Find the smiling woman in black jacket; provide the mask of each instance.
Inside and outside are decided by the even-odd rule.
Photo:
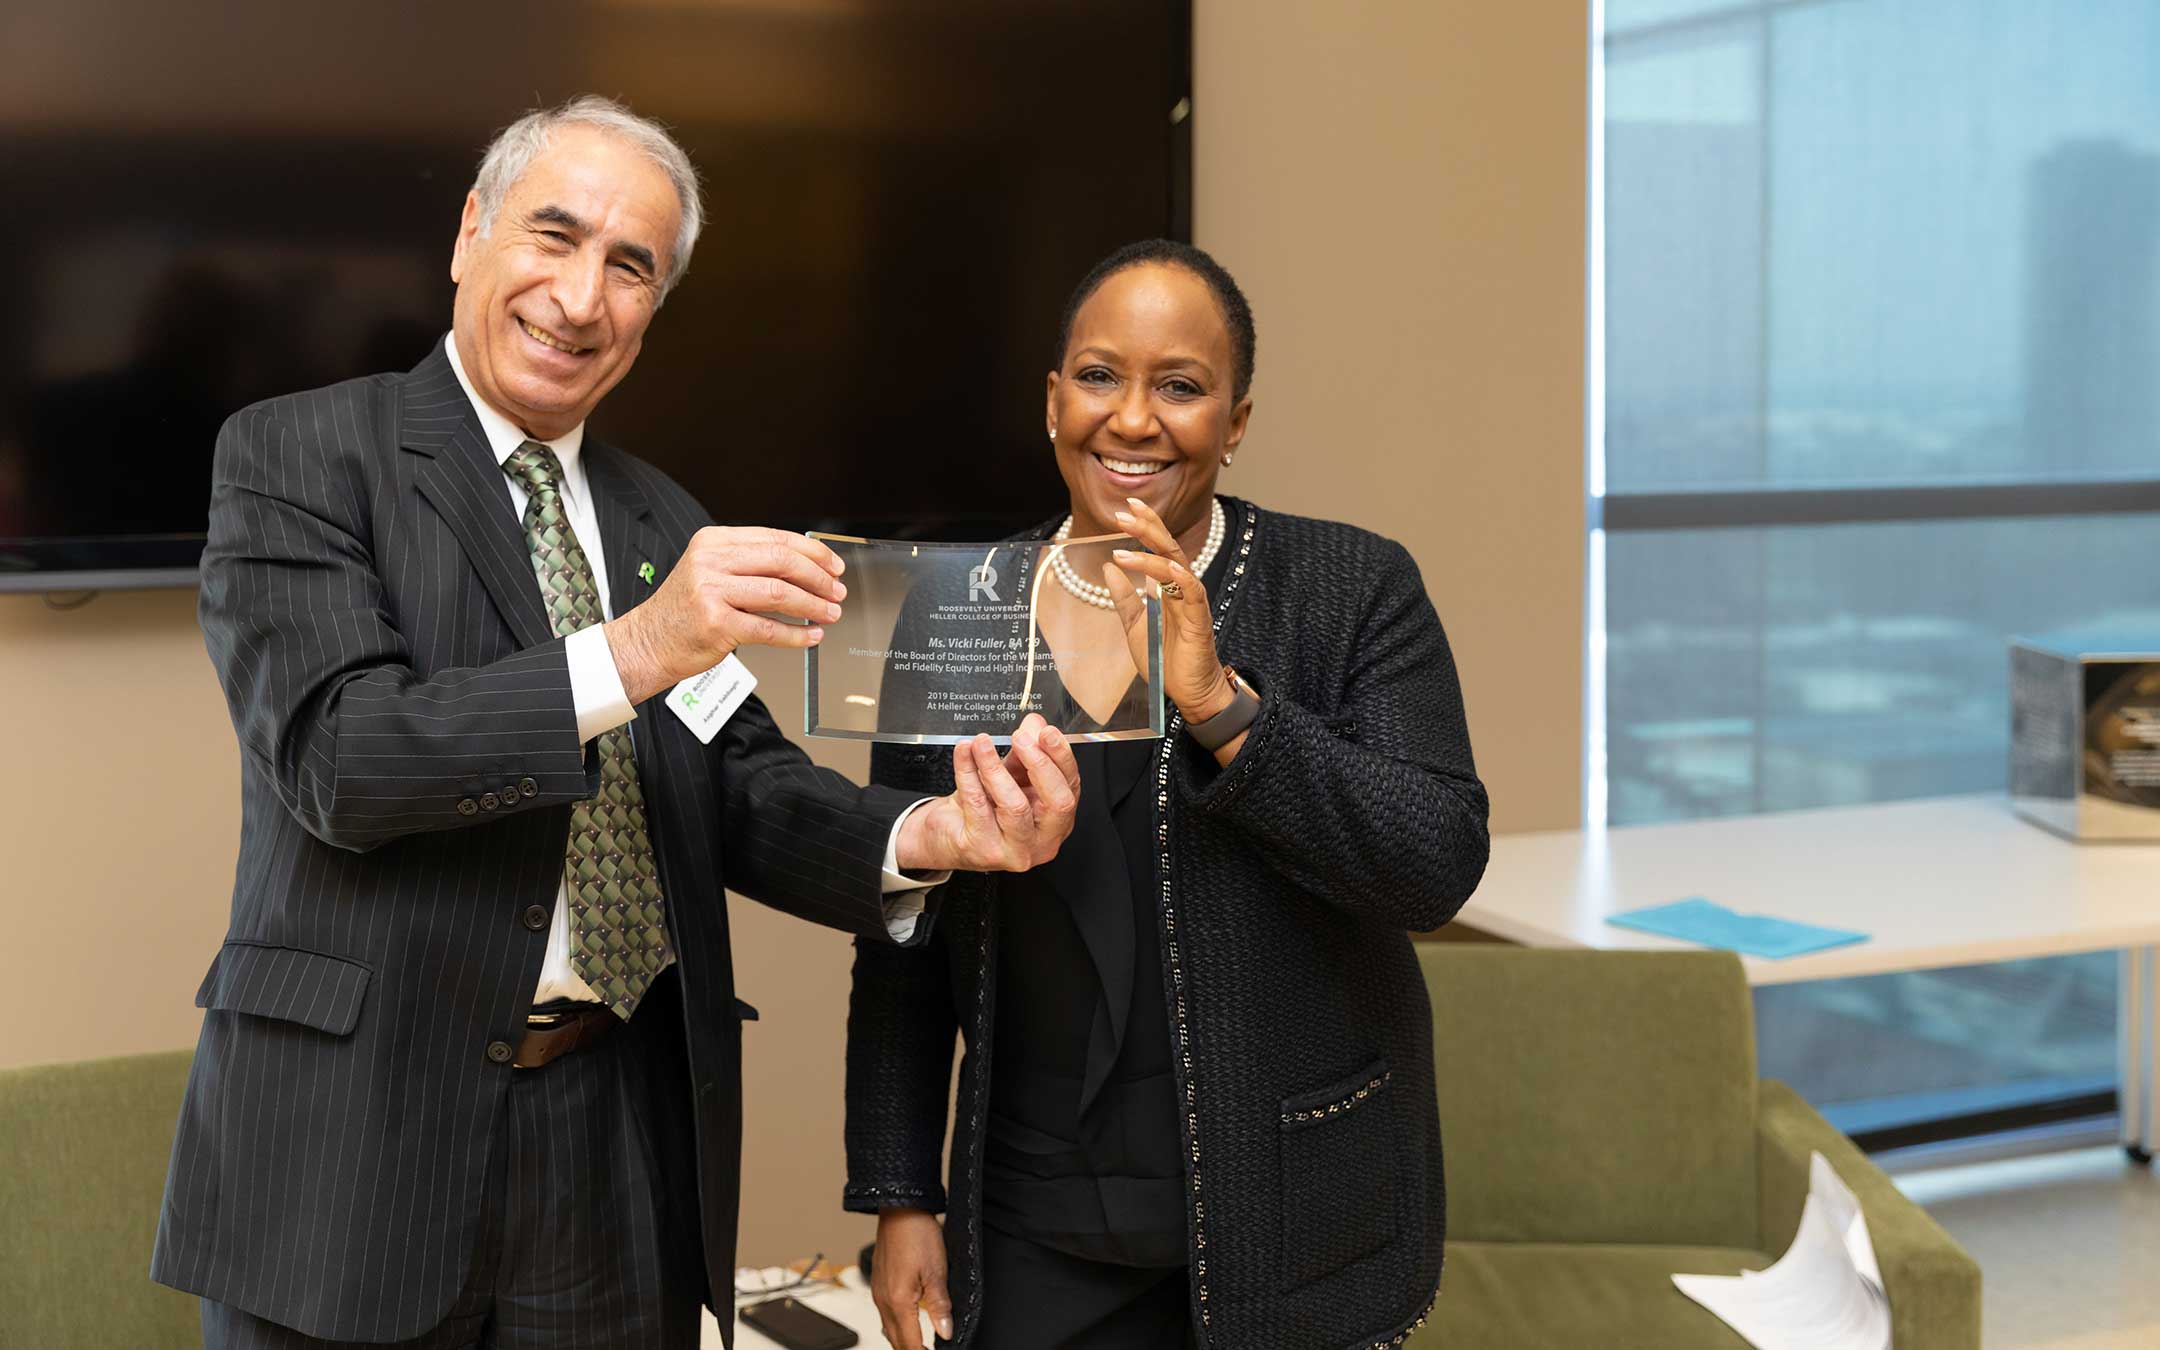
[[[1452,656],[1414,564],[1400,545],[1346,525],[1276,514],[1214,491],[1248,424],[1254,341],[1250,310],[1230,275],[1197,248],[1155,240],[1112,254],[1081,283],[1066,311],[1045,413],[1072,510],[1034,535],[1129,533],[1148,547],[1119,561],[1162,597],[1164,690],[1175,706],[1163,740],[1076,744],[1084,788],[1075,830],[1054,863],[1011,878],[964,875],[950,881],[932,938],[917,951],[858,944],[849,1022],[846,1207],[881,1216],[873,1286],[893,1344],[914,1347],[918,1301],[946,1340],[990,1350],[1066,1347],[1361,1347],[1398,1345],[1431,1308],[1441,1269],[1445,1205],[1428,1002],[1407,932],[1445,924],[1474,889],[1487,859],[1487,797],[1475,773]],[[951,789],[949,751],[882,744],[872,753],[875,782],[926,794]],[[1059,603],[1138,609],[1122,579],[1058,574]],[[965,1036],[949,1190],[939,1180],[955,1032]]]

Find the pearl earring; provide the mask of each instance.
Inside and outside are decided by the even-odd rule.
[[[1057,430],[1053,427],[1049,432],[1049,439],[1053,442],[1057,439]]]
[[[1235,455],[1227,452],[1222,458],[1222,463],[1224,467],[1229,467],[1232,463]]]

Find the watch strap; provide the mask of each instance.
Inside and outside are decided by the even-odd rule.
[[[1211,751],[1222,747],[1247,730],[1258,717],[1262,708],[1259,699],[1234,668],[1225,668],[1233,694],[1233,703],[1204,721],[1187,723],[1187,731],[1199,745]]]

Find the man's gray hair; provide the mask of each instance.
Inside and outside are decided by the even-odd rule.
[[[501,131],[485,152],[472,187],[479,205],[478,234],[487,237],[508,191],[548,145],[555,130],[570,125],[589,126],[615,135],[630,143],[668,175],[680,203],[680,223],[661,289],[662,301],[685,274],[703,222],[698,175],[688,155],[659,123],[636,115],[620,102],[597,95],[580,95],[556,107],[532,111]]]

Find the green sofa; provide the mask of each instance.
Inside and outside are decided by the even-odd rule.
[[[178,1052],[0,1071],[0,1345],[49,1350],[200,1350],[201,1335],[197,1300],[150,1282],[148,1271],[167,1166],[191,1054]]]
[[[1433,942],[1419,948],[1435,1016],[1435,1057],[1444,1138],[1449,1237],[1440,1298],[1427,1328],[1408,1343],[1424,1350],[1711,1350],[1746,1350],[1747,1343],[1671,1284],[1673,1272],[1728,1274],[1768,1265],[1790,1245],[1807,1190],[1810,1152],[1821,1151],[1861,1201],[1891,1302],[1896,1350],[1979,1350],[1981,1273],[1973,1260],[1919,1207],[1787,1086],[1757,1079],[1751,1001],[1738,958],[1715,952],[1592,952]]]

